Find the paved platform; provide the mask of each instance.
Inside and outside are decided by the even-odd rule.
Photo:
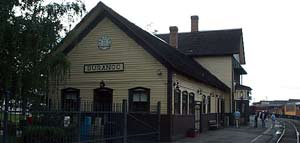
[[[253,117],[251,117],[249,126],[241,126],[240,128],[230,127],[215,130],[207,131],[198,135],[197,137],[193,138],[186,138],[175,142],[178,143],[266,143],[271,142],[271,141],[279,127],[279,122],[276,122],[276,125],[273,129],[271,126],[271,122],[270,120],[266,121],[266,127],[264,128],[261,127],[261,123],[259,120],[258,124],[258,128],[254,128],[254,122]]]

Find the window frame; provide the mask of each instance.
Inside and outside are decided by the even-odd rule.
[[[189,100],[188,98],[189,106],[189,114],[194,114],[195,112],[195,106],[194,108],[195,104],[195,94],[192,92],[190,92],[188,96]]]
[[[179,115],[181,114],[181,103],[182,105],[181,96],[181,90],[177,89],[175,89],[174,92],[174,114]],[[176,102],[177,100],[178,102],[179,103]]]
[[[141,87],[136,87],[134,88],[128,89],[129,101],[129,111],[132,112],[150,112],[150,90],[149,88]],[[147,97],[147,101],[146,102],[140,101],[133,101],[133,97],[135,92],[144,92]],[[141,107],[135,108],[138,106],[146,106],[142,108],[144,108],[143,110]],[[143,103],[146,103],[146,105],[143,105]]]
[[[80,105],[80,89],[69,87],[67,88],[61,89],[61,106],[62,110],[71,111],[79,111]],[[66,97],[68,93],[75,93],[75,99],[66,99]],[[66,101],[68,100],[73,100],[70,107],[70,105],[68,105],[70,101]]]
[[[211,97],[212,95],[208,96],[207,95],[208,104],[207,102],[208,108],[207,109],[207,113],[211,113]]]
[[[206,112],[207,106],[206,99],[207,101],[207,96],[205,95],[202,96],[203,100],[202,98],[203,102],[202,100],[203,104],[203,114],[204,114],[208,113]]]
[[[189,95],[187,91],[183,91],[182,94],[182,115],[187,115],[188,113],[188,95]],[[184,99],[186,99],[186,100],[184,103]]]

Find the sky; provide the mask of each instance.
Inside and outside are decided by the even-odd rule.
[[[299,16],[300,12],[300,1],[294,0],[202,0],[123,0],[102,0],[102,2],[129,20],[145,30],[152,32],[156,30],[160,33],[169,33],[169,26],[177,26],[180,32],[190,32],[190,15],[199,15],[199,31],[206,30],[214,30],[225,29],[242,28],[246,60],[246,65],[242,65],[249,74],[243,76],[243,84],[249,86],[253,89],[252,94],[252,102],[256,102],[262,100],[277,100],[300,99],[300,63],[300,42],[300,20]],[[100,0],[83,0],[88,11],[92,9]],[[60,0],[51,0],[55,2]]]

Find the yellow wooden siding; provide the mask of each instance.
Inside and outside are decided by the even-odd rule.
[[[198,57],[194,59],[212,73],[219,79],[229,87],[232,88],[233,77],[232,72],[233,74],[232,67],[232,57],[230,56],[220,56],[216,57]]]
[[[203,101],[202,96],[203,95],[207,96],[211,96],[211,94],[216,95],[223,96],[225,97],[229,95],[229,93],[226,93],[214,87],[210,86],[204,84],[194,80],[181,75],[177,73],[173,74],[173,83],[179,82],[179,87],[181,91],[188,91],[188,93],[193,92],[195,95],[195,101]],[[211,97],[211,113],[216,113],[217,109],[217,105],[215,96],[213,97]],[[201,90],[201,96],[198,91],[198,90]],[[174,103],[173,105],[173,114],[174,112]],[[174,98],[172,98],[173,100],[173,104],[174,102]],[[173,88],[175,88],[174,86]],[[226,101],[226,98],[225,99]]]
[[[215,56],[213,57],[200,57],[194,58],[194,59],[208,70],[224,83],[233,90],[232,89],[233,77],[233,73],[232,66],[233,68],[232,61],[232,57],[230,56]],[[225,97],[225,112],[230,112],[231,99],[229,95]]]
[[[136,87],[141,87],[150,88],[150,100],[151,106],[156,105],[157,101],[161,101],[161,108],[162,113],[166,113],[167,107],[167,70],[164,66],[119,28],[107,18],[105,18],[100,22],[99,22],[95,28],[67,55],[69,60],[71,61],[70,78],[67,79],[66,84],[61,86],[60,89],[67,87],[72,87],[80,89],[80,95],[82,100],[88,100],[92,101],[93,97],[93,90],[99,87],[99,83],[103,80],[108,88],[113,88],[113,103],[121,103],[123,99],[128,99],[128,89]],[[99,64],[102,63],[124,63],[124,71],[114,72],[107,72],[85,73],[83,71],[84,64]],[[111,38],[112,44],[111,49],[105,50],[99,50],[97,47],[97,41],[102,36],[107,36]]]

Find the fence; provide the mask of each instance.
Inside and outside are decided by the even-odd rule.
[[[72,143],[136,143],[159,142],[160,132],[160,102],[158,102],[156,106],[151,106],[149,112],[129,112],[127,102],[125,99],[122,103],[117,103],[105,105],[96,105],[91,101],[81,101],[75,104],[54,102],[40,103],[39,107],[34,107],[28,102],[6,98],[1,102],[0,115],[1,126],[0,127],[0,143]]]

